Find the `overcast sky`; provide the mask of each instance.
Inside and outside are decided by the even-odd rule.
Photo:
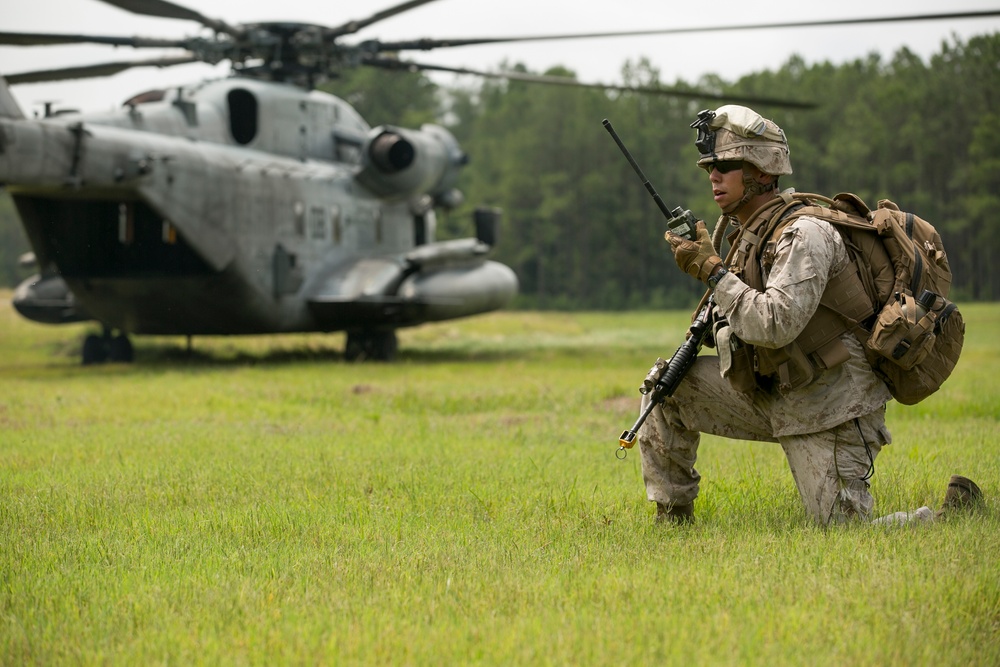
[[[679,77],[692,83],[705,73],[715,73],[730,81],[751,72],[777,68],[795,52],[811,63],[824,60],[840,63],[876,51],[888,57],[904,45],[925,59],[940,49],[941,41],[1000,31],[1000,18],[897,23],[866,26],[723,32],[689,35],[597,39],[469,47],[403,54],[421,62],[494,70],[503,59],[523,63],[538,73],[554,65],[565,65],[586,82],[617,83],[624,61],[646,55],[661,72],[661,80],[670,84]],[[612,2],[581,2],[577,0],[439,0],[376,24],[342,41],[351,42],[366,38],[397,39],[565,34],[694,26],[726,25],[1000,9],[1000,1],[972,0],[915,0],[884,2],[847,0],[826,4],[799,0],[684,2],[657,0],[616,0]],[[196,24],[188,21],[138,16],[96,0],[7,0],[0,26],[1,31],[43,32],[176,38],[206,33]],[[140,68],[102,79],[14,86],[13,93],[25,111],[38,109],[44,100],[87,111],[112,109],[137,92],[225,75],[228,67],[193,64],[164,69]],[[399,0],[357,0],[353,2],[213,0],[174,0],[206,15],[232,23],[260,21],[295,21],[331,25],[365,17],[396,4]],[[10,73],[121,60],[156,57],[167,52],[91,45],[68,46],[0,47],[0,73]],[[454,76],[439,74],[434,79],[444,84],[454,81]]]

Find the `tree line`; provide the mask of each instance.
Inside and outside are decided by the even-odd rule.
[[[329,88],[350,100],[371,123],[446,122],[471,158],[459,184],[468,202],[440,225],[446,235],[468,235],[468,215],[477,204],[500,207],[505,214],[495,257],[513,267],[521,280],[520,307],[610,309],[684,307],[700,295],[700,287],[677,270],[662,239],[665,219],[601,124],[608,117],[667,206],[684,205],[713,226],[718,214],[704,173],[695,167],[694,131],[688,127],[700,109],[717,107],[724,102],[490,80],[467,88],[433,89],[422,75],[363,71],[349,74]],[[942,235],[954,275],[953,296],[956,300],[1000,300],[1000,272],[991,261],[1000,249],[1000,70],[1000,33],[943,43],[927,63],[906,48],[887,60],[875,55],[838,65],[827,62],[809,64],[795,55],[778,69],[751,74],[731,83],[711,75],[694,82],[661,82],[658,70],[647,60],[626,63],[621,71],[624,84],[706,90],[722,95],[792,99],[816,103],[812,110],[755,105],[757,111],[781,125],[789,140],[794,174],[781,178],[781,186],[830,196],[845,191],[860,195],[872,208],[884,197],[934,223]],[[543,74],[574,75],[559,66]]]
[[[718,107],[724,102],[491,80],[466,87],[439,87],[421,74],[357,69],[326,86],[352,103],[372,125],[385,123],[413,127],[427,121],[447,124],[471,158],[459,181],[467,202],[438,222],[440,237],[468,236],[472,209],[480,204],[501,208],[504,216],[495,258],[513,267],[521,282],[520,307],[546,309],[618,309],[687,307],[700,293],[700,287],[677,269],[662,237],[665,228],[662,214],[603,127],[602,120],[608,118],[667,205],[688,207],[712,227],[718,214],[704,172],[695,167],[694,131],[688,127],[700,109]],[[849,190],[873,206],[884,197],[934,223],[942,235],[954,275],[954,300],[1000,300],[1000,271],[991,260],[1000,254],[1000,33],[944,43],[927,63],[905,48],[887,60],[875,55],[838,65],[792,57],[778,69],[751,74],[731,83],[711,75],[694,82],[661,83],[659,71],[647,60],[624,63],[622,74],[625,84],[711,91],[723,95],[794,99],[816,103],[812,110],[753,105],[783,128],[789,141],[794,174],[782,177],[781,186],[828,195]],[[15,254],[27,248],[7,201],[0,199],[0,280],[11,285],[19,276]],[[574,75],[561,66],[544,73]]]

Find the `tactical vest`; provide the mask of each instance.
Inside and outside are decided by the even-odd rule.
[[[733,351],[736,362],[729,376],[731,384],[740,391],[749,392],[758,387],[768,389],[776,383],[780,392],[787,392],[810,383],[819,371],[835,368],[850,358],[850,352],[841,339],[844,333],[854,330],[860,334],[866,323],[876,314],[878,304],[872,302],[856,262],[850,261],[843,269],[829,280],[816,312],[796,339],[782,348],[773,349],[741,343],[741,348]],[[765,290],[765,276],[769,273],[775,259],[778,240],[784,228],[811,208],[809,200],[786,192],[758,209],[731,240],[733,245],[728,258],[733,271],[749,286],[761,292]],[[883,264],[891,272],[891,262],[880,244],[868,252],[881,252],[884,258],[876,258],[873,264]],[[823,216],[848,214],[844,211],[829,209]]]

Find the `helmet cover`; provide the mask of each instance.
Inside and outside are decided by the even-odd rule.
[[[779,176],[793,173],[789,158],[789,148],[783,131],[772,121],[764,118],[750,108],[737,105],[725,105],[714,111],[702,111],[692,127],[699,129],[699,139],[695,142],[701,155],[696,165],[704,167],[719,161],[740,160],[752,163],[764,173]]]

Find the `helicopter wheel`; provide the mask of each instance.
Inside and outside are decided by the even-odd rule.
[[[110,339],[108,347],[109,349],[109,361],[116,362],[131,363],[134,358],[134,352],[130,340],[126,334],[121,333]]]
[[[376,361],[391,361],[395,358],[398,348],[398,343],[395,331],[383,331],[348,332],[344,355],[346,360],[350,362],[369,360]]]
[[[107,337],[95,334],[88,334],[84,341],[82,351],[82,365],[89,365],[103,363],[108,360],[110,349]]]
[[[111,362],[131,363],[134,358],[134,351],[130,340],[126,334],[121,333],[113,337],[109,331],[105,331],[102,335],[92,334],[87,335],[84,341],[82,351],[82,365],[90,365]]]

